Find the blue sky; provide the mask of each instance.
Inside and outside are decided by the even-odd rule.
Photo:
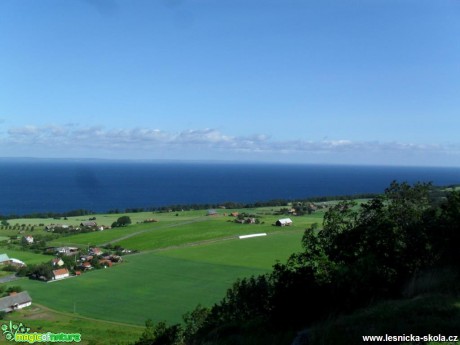
[[[0,156],[223,160],[307,163],[460,166],[460,1],[456,0],[320,0],[314,1],[230,0],[1,0],[0,5]]]

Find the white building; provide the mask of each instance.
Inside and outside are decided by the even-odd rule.
[[[10,312],[16,310],[24,308],[31,305],[32,304],[32,300],[30,296],[27,291],[22,292],[18,293],[13,293],[6,297],[0,298],[0,311],[6,312]]]
[[[293,222],[292,221],[290,218],[285,218],[277,220],[275,224],[278,226],[288,226],[292,225]]]

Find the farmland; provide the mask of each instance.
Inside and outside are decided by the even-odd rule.
[[[236,279],[269,272],[275,261],[285,261],[291,253],[300,250],[300,242],[304,229],[314,223],[320,223],[324,212],[293,218],[294,224],[289,227],[276,227],[272,225],[280,216],[274,214],[276,209],[261,208],[250,210],[220,210],[216,216],[206,216],[204,211],[185,211],[174,213],[140,213],[128,214],[134,222],[130,226],[80,234],[61,236],[50,241],[49,245],[74,245],[85,248],[91,245],[116,244],[139,253],[124,256],[123,262],[107,269],[89,271],[81,276],[50,283],[45,283],[25,278],[10,284],[19,285],[30,293],[34,302],[47,308],[76,317],[83,317],[141,327],[148,318],[154,321],[181,322],[182,315],[198,305],[210,306],[220,300]],[[1,251],[30,264],[51,260],[51,256],[6,247]],[[18,219],[11,222],[36,226],[32,234],[47,233],[38,224],[64,223],[63,220],[50,219],[46,220]],[[258,224],[237,224],[229,213],[242,211],[255,214],[259,220]],[[110,224],[121,215],[96,215],[99,224]],[[262,232],[268,236],[240,240],[237,236]],[[79,224],[85,217],[66,218],[66,224]],[[15,234],[14,230],[1,230],[5,236]],[[153,218],[157,221],[145,224],[143,220]]]
[[[33,295],[34,301],[60,311],[71,312],[75,311],[79,314],[95,318],[141,325],[148,318],[157,321],[179,322],[182,314],[200,304],[209,306],[220,299],[234,280],[238,278],[267,272],[276,259],[284,260],[291,253],[300,247],[301,232],[295,231],[288,234],[281,234],[248,240],[232,240],[197,246],[180,248],[163,251],[127,256],[124,263],[109,269],[90,272],[78,277],[48,284],[31,280],[20,281],[20,285]]]

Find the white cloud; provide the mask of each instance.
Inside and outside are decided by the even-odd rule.
[[[215,129],[191,129],[178,132],[169,132],[158,129],[142,128],[108,129],[101,126],[85,127],[75,124],[65,125],[27,126],[11,128],[0,138],[0,156],[11,155],[11,152],[21,155],[48,155],[68,156],[74,154],[92,156],[97,155],[101,157],[117,155],[121,158],[128,158],[134,156],[138,158],[149,158],[166,157],[169,153],[176,158],[184,158],[191,157],[203,159],[210,159],[222,154],[236,158],[246,157],[265,158],[275,160],[280,157],[324,157],[328,159],[346,159],[359,161],[359,157],[371,160],[379,157],[410,157],[421,160],[440,155],[453,157],[460,163],[460,146],[454,143],[447,145],[407,143],[400,142],[356,141],[345,139],[312,141],[308,140],[275,140],[268,135],[256,134],[249,136],[232,136]],[[9,150],[9,154],[2,152],[1,147]]]

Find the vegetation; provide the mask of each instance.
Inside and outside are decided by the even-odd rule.
[[[311,228],[307,229],[302,240],[303,251],[293,254],[285,264],[277,263],[271,273],[237,280],[219,303],[199,314],[192,328],[179,324],[170,325],[158,324],[145,333],[136,344],[288,344],[292,339],[282,341],[284,335],[292,335],[303,328],[309,328],[324,320],[330,320],[333,315],[348,314],[382,301],[390,300],[397,301],[414,295],[429,274],[436,276],[429,289],[430,293],[448,292],[455,297],[460,292],[459,271],[460,253],[458,249],[460,242],[460,192],[451,192],[443,203],[433,203],[429,196],[429,184],[406,185],[393,182],[383,195],[357,206],[355,202],[343,201],[328,210],[324,218],[323,229],[316,231]],[[404,327],[389,327],[390,331],[409,333],[455,334],[459,325],[451,322],[431,322],[427,320],[422,323],[403,323]],[[358,338],[341,338],[329,327],[329,336],[327,341],[307,331],[308,344],[341,343],[346,344],[362,342],[360,336],[368,334],[361,327]],[[458,311],[453,311],[448,314],[458,320]],[[383,321],[378,329],[383,332],[387,322]],[[418,303],[416,307],[408,307],[410,311],[420,310]],[[398,315],[406,313],[402,307]],[[438,272],[449,272],[443,276]],[[415,315],[411,320],[418,320]]]
[[[124,227],[132,223],[131,218],[128,216],[122,216],[118,218],[116,222],[112,223],[112,228],[119,227]]]
[[[136,344],[188,344],[289,344],[301,329],[309,337],[309,344],[339,343],[344,332],[349,334],[342,343],[357,343],[356,338],[368,329],[398,333],[425,330],[449,334],[459,316],[455,309],[446,306],[457,302],[460,289],[457,248],[459,243],[460,192],[432,188],[429,184],[410,185],[394,183],[383,194],[372,199],[332,201],[315,205],[313,201],[274,201],[249,205],[229,203],[223,209],[214,205],[187,211],[178,207],[150,211],[135,209],[122,216],[120,211],[97,216],[98,224],[117,224],[110,230],[89,229],[86,233],[74,231],[80,224],[88,220],[89,213],[63,219],[5,219],[0,230],[0,244],[7,255],[26,261],[29,267],[18,272],[46,277],[49,273],[51,256],[40,254],[49,246],[78,246],[82,254],[93,245],[122,256],[124,248],[143,251],[125,258],[122,264],[107,270],[90,271],[79,277],[51,284],[26,279],[15,283],[31,294],[35,303],[44,304],[62,312],[139,325],[150,319]],[[294,225],[285,230],[271,225],[280,217],[293,217]],[[265,232],[269,236],[240,241],[237,235]],[[381,312],[387,319],[405,317],[406,323],[385,323],[377,316]],[[50,224],[69,224],[69,228],[55,227],[53,232],[37,233]],[[432,306],[433,313],[439,312],[440,318],[430,316],[420,303]],[[65,267],[74,268],[77,257],[65,258]],[[217,208],[218,216],[206,217],[204,209]],[[34,244],[24,242],[24,235],[34,235]],[[238,225],[235,220],[247,222],[254,218],[254,225]],[[454,322],[446,322],[442,312],[453,318]],[[436,300],[442,301],[443,305],[435,305]],[[93,258],[94,267],[100,263]]]
[[[5,319],[15,322],[19,320],[32,330],[38,332],[69,333],[73,333],[77,332],[82,334],[82,342],[78,344],[93,345],[125,345],[130,343],[135,339],[139,338],[143,331],[141,326],[136,326],[110,322],[83,317],[75,313],[69,313],[57,312],[46,307],[38,304],[34,301],[31,307],[25,308],[6,315]]]
[[[107,269],[91,270],[78,277],[49,284],[34,280],[24,279],[14,283],[29,292],[34,302],[54,309],[58,311],[71,313],[75,310],[79,315],[99,319],[138,325],[143,325],[146,320],[150,318],[156,323],[164,320],[170,323],[181,322],[181,315],[192,309],[199,303],[204,306],[209,307],[219,300],[226,290],[236,279],[269,272],[276,260],[285,261],[292,252],[299,250],[302,231],[296,230],[248,240],[235,239],[148,252],[125,256],[123,262]]]

